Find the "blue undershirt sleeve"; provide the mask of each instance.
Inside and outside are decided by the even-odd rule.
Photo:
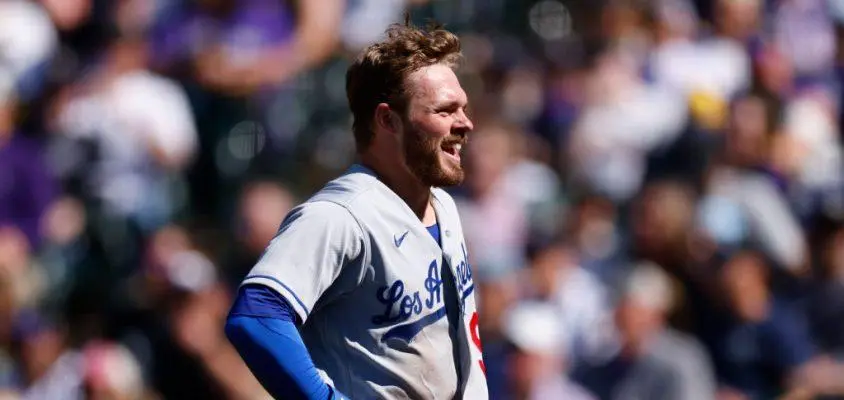
[[[340,399],[345,397],[335,392],[319,375],[302,340],[297,328],[297,316],[290,304],[280,295],[268,287],[257,285],[245,285],[240,290],[227,319],[225,329],[226,335],[257,379],[274,398],[315,400]]]

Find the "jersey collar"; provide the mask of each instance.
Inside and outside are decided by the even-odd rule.
[[[453,229],[450,223],[453,219],[448,216],[448,211],[441,196],[440,191],[431,188],[432,202],[435,212],[441,235],[440,243],[437,243],[427,232],[427,228],[411,209],[404,200],[400,198],[397,194],[379,179],[377,174],[371,169],[361,164],[357,163],[350,167],[348,173],[361,173],[372,177],[377,181],[376,185],[389,196],[401,203],[401,207],[411,220],[416,221],[413,225],[414,230],[425,234],[421,235],[428,238],[431,244],[441,249],[445,255],[452,254],[453,246],[450,239]]]

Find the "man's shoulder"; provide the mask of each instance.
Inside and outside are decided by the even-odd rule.
[[[655,346],[653,346],[651,356],[672,368],[690,362],[706,362],[707,357],[702,344],[692,336],[686,334],[673,329],[667,328],[657,336]]]
[[[327,183],[309,199],[304,203],[328,202],[337,204],[348,209],[360,201],[364,200],[374,192],[375,186],[377,179],[367,170],[355,164],[339,176],[333,179]]]

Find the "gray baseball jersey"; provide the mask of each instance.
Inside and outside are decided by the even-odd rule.
[[[352,399],[384,398],[389,399],[488,399],[488,392],[478,333],[474,286],[462,229],[453,199],[441,189],[432,188],[433,202],[440,230],[441,244],[437,242],[404,201],[363,166],[355,165],[344,174],[330,182],[310,199],[292,210],[282,223],[281,229],[242,284],[263,284],[275,290],[288,300],[304,323],[300,331],[315,364],[328,382]]]

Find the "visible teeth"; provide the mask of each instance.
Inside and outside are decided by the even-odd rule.
[[[454,148],[455,153],[460,153],[460,152],[462,148],[462,144],[455,144],[453,148]]]

